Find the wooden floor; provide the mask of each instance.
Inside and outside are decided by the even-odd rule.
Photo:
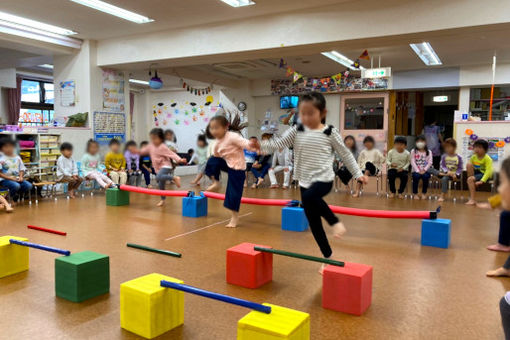
[[[54,297],[54,254],[30,249],[30,271],[0,279],[0,339],[137,339],[135,335],[121,329],[119,319],[119,285],[123,282],[154,272],[176,277],[191,285],[259,302],[267,302],[311,313],[311,339],[503,339],[498,306],[500,297],[510,288],[510,279],[486,279],[485,272],[502,264],[507,255],[487,251],[485,247],[497,240],[498,213],[465,206],[461,203],[446,202],[440,217],[452,219],[452,243],[448,250],[420,246],[420,220],[373,219],[344,216],[348,233],[343,241],[332,241],[335,258],[374,266],[373,304],[363,316],[358,317],[326,310],[321,307],[321,277],[317,272],[318,264],[285,257],[275,257],[273,282],[253,291],[225,283],[225,249],[245,241],[269,245],[275,248],[321,256],[310,233],[283,232],[280,228],[280,208],[248,205],[241,208],[241,225],[236,229],[223,228],[229,216],[218,201],[209,200],[209,216],[197,219],[181,217],[181,199],[169,198],[164,209],[155,207],[158,197],[131,193],[131,206],[106,207],[104,194],[72,200],[43,201],[36,205],[19,207],[14,214],[0,213],[0,235],[25,236],[31,241],[75,251],[90,250],[110,255],[111,287],[110,294],[78,304]],[[186,294],[185,325],[160,337],[164,339],[235,339],[237,322],[249,310]],[[433,210],[438,204],[434,201],[387,200],[368,193],[360,199],[349,198],[345,193],[332,193],[326,199],[332,204],[373,209]],[[127,248],[126,241],[181,252],[184,256],[179,259]],[[246,191],[245,196],[299,198],[297,190],[288,191],[259,189]],[[69,236],[64,237],[26,229],[27,223],[67,231]]]

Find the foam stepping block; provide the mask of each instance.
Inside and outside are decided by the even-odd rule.
[[[128,191],[121,190],[117,188],[109,188],[107,189],[106,190],[106,204],[109,206],[118,206],[129,205],[130,201],[130,197]]]
[[[28,241],[28,239],[26,238],[11,236],[0,236],[0,278],[18,273],[25,271],[29,269],[29,248],[20,245],[10,244],[9,239],[15,239],[21,241]]]
[[[109,256],[90,251],[83,251],[85,252],[74,253],[68,256],[59,257],[55,259],[55,286],[56,296],[66,299],[73,302],[80,302],[109,292],[110,285]]]
[[[371,303],[372,295],[372,290],[373,270],[372,266],[361,264],[346,262],[344,267],[330,265],[326,266],[323,272],[323,281],[322,304],[323,308],[329,309],[355,315],[361,315],[367,310]]]
[[[184,292],[172,289],[163,288],[160,284],[161,280],[179,283],[183,284],[183,281],[156,273],[153,273],[122,283],[120,287],[120,322],[122,328],[145,338],[151,339],[183,324],[184,322]]]
[[[271,306],[271,313],[267,314],[256,311],[251,312],[238,321],[238,325],[237,340],[310,340],[310,314],[299,311],[270,304],[265,303],[262,305]]]
[[[451,220],[447,219],[422,219],[421,241],[421,245],[442,248],[448,248],[450,243],[451,225]]]
[[[305,214],[304,209],[300,207],[284,207],[282,210],[282,218],[281,222],[282,230],[294,231],[298,231],[300,232],[308,230],[308,221]]]
[[[267,283],[272,281],[273,263],[273,254],[254,250],[254,246],[269,248],[271,247],[249,243],[245,242],[233,247],[227,249],[226,270],[226,279],[227,283],[249,288],[257,288]]]
[[[200,217],[207,216],[208,209],[208,205],[207,198],[203,196],[194,196],[190,197],[182,197],[182,215],[186,217]]]

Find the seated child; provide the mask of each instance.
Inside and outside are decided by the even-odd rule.
[[[79,177],[77,165],[73,158],[72,159],[73,147],[71,143],[63,142],[60,147],[61,156],[57,159],[57,181],[63,183],[67,183],[68,187],[69,197],[75,199],[75,190],[78,189],[83,180],[83,179]]]
[[[199,135],[197,139],[197,149],[195,154],[198,165],[197,177],[190,183],[193,185],[199,185],[200,181],[204,174],[207,162],[208,156],[208,144],[207,139],[205,135]]]
[[[467,174],[467,181],[470,194],[470,198],[466,204],[467,205],[475,205],[476,203],[475,196],[476,188],[489,180],[492,176],[493,171],[492,160],[487,154],[489,146],[488,142],[482,139],[478,139],[473,144],[473,152],[474,152],[466,166]]]
[[[152,166],[152,162],[149,154],[146,155],[140,155],[140,160],[139,167],[142,171],[147,188],[151,188],[151,174],[156,175],[156,173],[153,167]],[[142,149],[148,145],[149,143],[146,141],[142,141],[140,144],[140,149]]]
[[[260,155],[257,156],[255,161],[251,167],[251,171],[255,178],[256,182],[252,186],[253,190],[256,188],[263,183],[265,175],[267,174],[269,169],[271,165],[271,159],[272,155],[268,154]],[[262,140],[269,140],[273,135],[265,132],[262,136]]]
[[[441,178],[441,194],[438,200],[440,202],[444,201],[445,195],[448,191],[448,185],[450,180],[459,179],[461,176],[463,169],[463,160],[461,156],[456,153],[457,142],[452,138],[447,138],[444,143],[443,146],[445,153],[442,155],[440,163],[440,171],[439,175]]]
[[[16,202],[33,188],[32,184],[24,179],[26,168],[21,159],[15,152],[16,144],[11,138],[5,136],[0,142],[0,187],[8,189],[11,199]]]
[[[349,181],[352,179],[352,175],[345,165],[344,165],[342,160],[340,158],[339,163],[339,167],[336,173],[344,185],[348,186],[349,185]],[[349,135],[344,138],[344,142],[345,146],[349,149],[354,157],[356,161],[358,157],[357,148],[356,142],[354,136],[350,135]]]
[[[387,173],[390,189],[390,193],[389,197],[391,198],[395,197],[396,189],[395,183],[397,178],[401,179],[400,180],[400,184],[398,192],[398,197],[402,199],[403,198],[403,194],[406,188],[408,179],[408,171],[410,164],[410,153],[406,150],[407,142],[405,137],[397,136],[394,141],[394,148],[389,151],[387,157],[386,161],[388,168],[388,175]]]
[[[126,161],[124,157],[120,151],[120,142],[116,139],[112,139],[109,144],[110,152],[107,153],[105,157],[105,165],[109,175],[112,180],[115,184],[126,184],[127,180],[126,165]]]
[[[168,129],[164,131],[165,145],[172,151],[176,153],[178,152],[178,150],[176,142],[177,142],[176,136],[173,130],[169,129]]]
[[[363,143],[365,149],[361,151],[358,157],[358,164],[360,168],[365,176],[377,176],[380,172],[385,159],[383,155],[375,146],[375,139],[369,135],[364,138]],[[362,182],[357,182],[356,190],[352,197],[358,197],[360,192],[362,188]]]
[[[194,149],[190,148],[187,153],[185,157],[188,163],[188,165],[195,165],[197,162],[197,156]]]
[[[255,151],[245,149],[244,152],[245,161],[246,167],[246,178],[244,183],[244,187],[247,187],[247,183],[248,173],[252,171],[251,170],[253,164],[256,160],[259,154]],[[259,139],[255,136],[253,136],[249,138],[250,143],[256,143]]]
[[[136,142],[132,141],[128,141],[125,146],[124,157],[126,161],[128,180],[129,185],[133,185],[140,186],[141,183],[142,173],[139,167],[140,160],[140,156],[137,151],[137,147]]]
[[[100,167],[99,144],[93,139],[89,139],[86,146],[86,153],[82,157],[81,161],[82,165],[83,176],[88,180],[94,180],[103,188],[115,187],[115,185],[111,179],[107,176],[101,172]]]
[[[431,175],[429,171],[433,164],[432,153],[427,147],[426,140],[425,136],[421,135],[416,138],[415,147],[411,152],[410,157],[411,157],[412,175],[412,180],[414,199],[420,199],[418,193],[419,181],[422,180],[422,190],[421,199],[426,199],[426,195],[428,188]]]
[[[292,162],[291,151],[286,147],[278,149],[274,152],[271,167],[268,171],[271,183],[271,188],[278,188],[279,186],[275,174],[281,171],[284,171],[283,189],[288,189],[290,182],[290,177],[292,169]]]

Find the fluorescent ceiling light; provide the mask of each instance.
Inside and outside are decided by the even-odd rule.
[[[10,13],[0,12],[0,25],[6,26],[10,28],[17,29],[28,31],[35,33],[51,33],[61,35],[73,35],[78,33],[71,30],[48,24],[26,18],[21,17],[9,14]]]
[[[99,0],[69,0],[74,2],[114,16],[120,17],[120,18],[140,24],[146,23],[154,21],[154,20],[136,13],[129,11],[124,9]]]
[[[429,42],[422,42],[424,43],[414,44],[410,44],[410,46],[413,50],[419,57],[427,66],[431,66],[442,65],[441,61],[431,46]]]
[[[148,81],[147,81],[135,79],[129,79],[130,84],[131,83],[143,85],[147,85],[148,87],[149,83]]]
[[[352,70],[363,70],[365,69],[361,64],[359,68],[354,68],[356,67],[352,66],[355,62],[340,53],[336,51],[331,51],[329,52],[322,52],[321,54],[331,59],[336,62],[341,64],[347,67]]]
[[[251,5],[255,5],[255,2],[250,0],[220,0],[223,2],[233,7],[242,7]]]
[[[48,69],[52,69],[53,71],[54,66],[50,64],[40,64],[42,65],[38,65],[38,67]]]

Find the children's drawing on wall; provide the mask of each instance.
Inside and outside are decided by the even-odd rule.
[[[481,137],[477,135],[474,131],[470,129],[466,129],[465,134],[467,135],[462,138],[462,145],[461,154],[464,159],[468,159],[473,153],[473,145],[475,141],[479,139],[483,139],[487,141],[489,148],[487,153],[496,165],[501,159],[502,161],[505,157],[505,147],[510,141],[510,137]]]

